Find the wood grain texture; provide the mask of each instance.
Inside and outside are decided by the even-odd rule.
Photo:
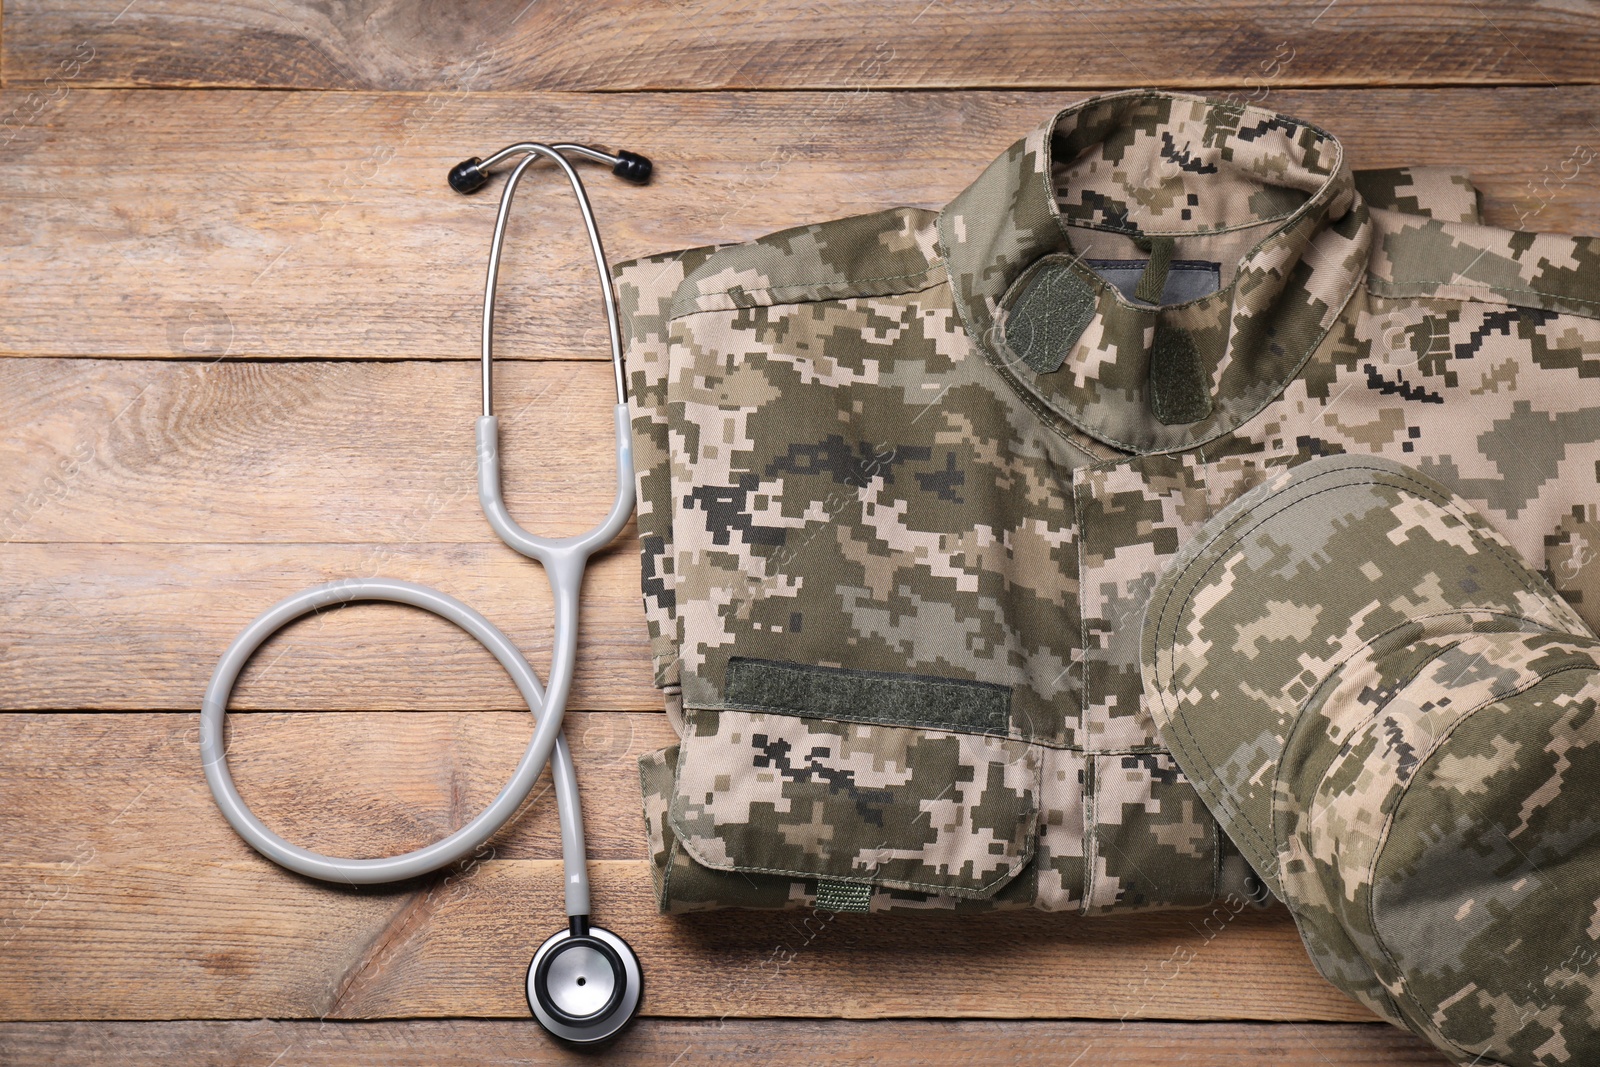
[[[494,540],[476,503],[472,433],[476,371],[467,363],[166,364],[44,360],[0,365],[0,406],[8,420],[0,455],[0,565],[0,707],[182,709],[195,707],[217,655],[253,615],[305,585],[350,576],[393,575],[437,586],[484,611],[539,664],[549,655],[549,595],[540,569]],[[493,660],[455,627],[411,608],[367,604],[301,620],[267,645],[239,684],[235,708],[520,709],[518,695]],[[499,371],[508,502],[514,513],[542,532],[564,536],[590,526],[609,504],[615,476],[608,441],[610,373],[598,364],[510,364]],[[584,649],[574,706],[659,710],[651,681],[637,578],[637,542],[630,533],[593,568],[585,586]]]
[[[526,1017],[523,980],[532,950],[562,922],[560,861],[490,859],[393,887],[346,889],[308,882],[257,857],[223,861],[186,848],[180,826],[165,830],[168,856],[126,861],[77,848],[69,833],[50,861],[0,860],[0,899],[9,905],[0,946],[0,999],[8,1019]],[[1088,918],[1032,912],[993,915],[902,917],[725,911],[665,918],[655,912],[647,864],[641,861],[591,861],[596,917],[631,944],[648,967],[643,1012],[677,1017],[1010,1018],[1361,1020],[1371,1016],[1316,974],[1285,911],[1179,912]]]
[[[473,606],[498,626],[543,675],[550,653],[551,598],[537,566],[498,542],[481,544],[15,544],[0,547],[0,709],[195,710],[219,656],[244,625],[273,604],[309,585],[355,576],[381,575],[428,584]],[[474,639],[442,619],[400,604],[363,603],[312,614],[292,623],[264,644],[240,678],[231,706],[243,710],[527,710],[499,664]],[[584,585],[578,669],[570,705],[575,710],[660,710],[653,685],[639,587],[639,563],[630,539],[593,562]]]
[[[1600,12],[1560,0],[1413,2],[1193,0],[813,3],[756,9],[722,0],[602,0],[596,3],[256,0],[6,0],[0,30],[0,358],[0,385],[0,927],[0,1063],[573,1063],[529,1022],[520,989],[528,956],[561,915],[555,811],[539,794],[475,861],[392,887],[344,890],[290,875],[251,852],[216,813],[198,767],[195,707],[217,654],[245,622],[273,600],[318,580],[380,572],[437,585],[482,609],[542,668],[550,603],[539,574],[486,531],[472,489],[477,307],[495,196],[454,197],[442,177],[454,161],[536,133],[631,147],[657,159],[659,180],[641,191],[597,175],[590,183],[613,260],[901,204],[943,205],[1012,141],[1086,91],[1163,81],[1293,113],[1339,133],[1355,165],[1466,163],[1485,194],[1489,222],[1555,231],[1600,232]],[[598,915],[637,947],[647,969],[646,1020],[607,1056],[621,1063],[1037,1063],[1438,1064],[1435,1052],[1370,1017],[1316,976],[1284,912],[899,918],[722,912],[671,919],[653,911],[633,760],[672,739],[650,681],[631,535],[592,570],[569,734],[583,785]],[[397,606],[363,605],[302,620],[265,648],[237,689],[229,758],[243,793],[270,824],[311,847],[367,855],[415,847],[462,823],[497,790],[528,738],[529,716],[492,658],[443,621]],[[576,533],[607,504],[609,379],[590,269],[564,190],[536,178],[526,184],[503,278],[497,370],[510,506],[544,533]]]
[[[229,718],[228,764],[243,798],[270,827],[297,844],[329,854],[361,857],[396,854],[422,847],[464,825],[508,780],[532,733],[533,718],[523,713],[250,713]],[[173,858],[175,839],[189,861],[245,863],[255,856],[218,813],[199,767],[198,714],[57,714],[0,714],[0,811],[5,813],[3,840],[8,861],[50,865],[91,851],[100,863],[132,864]],[[589,856],[598,860],[647,859],[636,759],[676,740],[662,713],[608,714],[572,712],[564,724],[583,794]],[[554,859],[560,856],[559,829],[546,775],[517,816],[485,846],[498,859]]]
[[[480,856],[446,873],[378,889],[346,889],[292,876],[252,853],[215,812],[199,771],[194,715],[51,715],[0,715],[0,811],[6,814],[0,869],[0,1000],[7,1018],[522,1016],[516,971],[561,910],[555,823],[548,796],[536,799]],[[767,1015],[1356,1019],[1363,1014],[1315,976],[1286,914],[1228,909],[1094,919],[1033,913],[968,920],[726,912],[676,918],[657,916],[643,860],[642,830],[632,763],[637,754],[671,739],[662,716],[575,715],[569,729],[584,795],[599,914],[650,962],[647,1013],[684,1016]],[[365,854],[418,846],[462,822],[499,784],[526,738],[527,716],[268,715],[235,718],[229,760],[245,797],[274,828],[307,846]],[[884,968],[903,976],[885,990]]]
[[[460,197],[445,188],[444,173],[457,160],[542,131],[645,150],[658,161],[657,181],[642,190],[594,172],[590,185],[613,260],[716,241],[746,239],[784,227],[904,204],[939,207],[970,183],[993,157],[1079,93],[387,94],[115,91],[71,88],[7,133],[0,196],[8,208],[0,280],[7,318],[0,354],[38,356],[333,359],[474,359],[483,267],[496,197]],[[1425,163],[1467,165],[1485,192],[1490,222],[1546,230],[1600,231],[1600,169],[1591,164],[1600,141],[1600,87],[1513,89],[1271,90],[1263,102],[1339,133],[1355,166]],[[587,255],[566,192],[541,179],[526,183],[503,275],[496,350],[506,358],[602,358],[606,344]],[[0,105],[25,94],[7,89]]]
[[[821,1023],[801,1020],[707,1021],[644,1019],[606,1053],[606,1062],[627,1067],[709,1067],[769,1062],[804,1063],[818,1067],[870,1064],[880,1067],[943,1067],[955,1063],[1009,1064],[1015,1067],[1148,1067],[1152,1064],[1228,1064],[1234,1067],[1438,1067],[1448,1061],[1421,1040],[1384,1024],[1193,1024],[1062,1022],[918,1021]],[[484,1063],[515,1065],[574,1065],[594,1062],[593,1055],[561,1049],[532,1033],[532,1022],[452,1019],[356,1023],[274,1021],[141,1023],[20,1023],[0,1025],[0,1054],[15,1067],[72,1061],[79,1064],[142,1067],[217,1061],[296,1064],[308,1067],[388,1067],[398,1064],[432,1067],[476,1067]]]
[[[1202,6],[1181,0],[944,2],[924,0],[823,0],[806,4],[765,5],[719,0],[609,0],[586,4],[488,0],[465,8],[439,0],[411,0],[325,5],[306,0],[246,0],[221,6],[192,0],[99,0],[12,0],[6,5],[8,78],[20,86],[62,77],[61,59],[87,41],[94,51],[79,78],[93,85],[222,86],[408,90],[814,88],[1098,87],[1146,84],[1217,86],[1273,77],[1298,85],[1593,82],[1600,63],[1600,22],[1591,8],[1548,0],[1401,2],[1219,0]]]
[[[0,360],[0,471],[0,544],[94,542],[207,543],[482,544],[496,540],[477,503],[474,423],[480,404],[477,365],[465,362],[228,362],[72,360]],[[571,361],[509,361],[495,371],[506,500],[513,514],[540,533],[564,537],[592,527],[610,508],[615,487],[615,462],[611,447],[613,384],[608,364]],[[521,575],[529,587],[543,584],[535,566]]]

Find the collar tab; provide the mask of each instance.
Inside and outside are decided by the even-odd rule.
[[[1012,384],[1082,431],[1121,450],[1141,453],[1189,448],[1237,427],[1277,395],[1299,370],[1364,276],[1371,230],[1337,139],[1300,120],[1189,95],[1136,91],[1095,97],[1062,111],[1008,150],[939,214],[938,233],[958,310],[975,344]],[[1158,305],[1173,261],[1221,262],[1223,284],[1213,293],[1170,305]],[[1150,261],[1131,299],[1090,267],[1087,258],[1136,254],[1141,248]]]

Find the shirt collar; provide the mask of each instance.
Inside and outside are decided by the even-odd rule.
[[[1338,140],[1314,126],[1266,111],[1180,94],[1134,91],[1095,97],[1064,110],[1008,150],[939,214],[938,235],[958,311],[974,343],[1015,387],[1093,437],[1126,451],[1149,452],[1189,448],[1235,428],[1272,400],[1294,378],[1362,280],[1371,243],[1371,226]],[[1211,295],[1177,305],[1150,307],[1130,301],[1086,265],[1076,247],[1092,245],[1096,230],[1125,235],[1224,235],[1259,225],[1262,238],[1242,254],[1232,281]],[[1082,328],[1021,342],[1005,330],[1007,314],[1029,287],[1062,283],[1083,296]],[[1153,359],[1159,335],[1182,341],[1196,370],[1195,390],[1206,392],[1192,422],[1174,421],[1171,406],[1158,417],[1166,357]],[[1056,354],[1021,351],[1036,344],[1059,344]],[[1065,180],[1065,209],[1054,185]]]

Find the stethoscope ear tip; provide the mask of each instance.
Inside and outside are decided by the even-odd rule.
[[[642,1000],[642,975],[636,954],[624,939],[600,927],[591,927],[583,920],[547,939],[534,954],[527,973],[527,1001],[537,1022],[554,1037],[573,1046],[594,1046],[612,1040],[636,1018]]]
[[[648,183],[653,172],[653,165],[650,159],[642,155],[625,150],[619,150],[612,168],[614,175],[637,184]]]
[[[449,171],[447,180],[451,188],[462,194],[471,194],[482,188],[489,180],[489,176],[480,166],[482,160],[478,157],[472,157],[457,164]]]

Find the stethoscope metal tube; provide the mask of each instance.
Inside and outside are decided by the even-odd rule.
[[[450,171],[450,184],[460,192],[472,193],[482,186],[491,167],[518,154],[527,154],[507,179],[498,210],[489,257],[482,318],[481,357],[483,416],[492,416],[492,359],[494,304],[504,238],[515,193],[525,171],[541,159],[548,159],[560,167],[575,195],[600,277],[610,344],[617,404],[625,404],[627,400],[619,317],[614,291],[608,281],[608,268],[598,227],[581,179],[566,157],[569,153],[611,166],[617,175],[636,182],[648,181],[653,168],[648,158],[624,151],[616,155],[571,142],[548,145],[535,142],[521,142],[502,149],[485,160],[469,159]]]
[[[610,165],[616,175],[638,183],[649,180],[651,162],[630,152],[612,154],[582,145],[527,142],[509,146],[485,160],[469,159],[451,170],[448,183],[459,192],[470,194],[488,181],[488,169],[518,154],[526,155],[508,178],[495,223],[484,295],[481,360],[483,413],[475,422],[479,499],[489,524],[508,546],[543,565],[552,590],[554,646],[548,683],[542,688],[536,674],[505,635],[469,606],[429,587],[391,579],[351,579],[313,587],[280,601],[257,618],[230,644],[213,673],[201,707],[201,747],[204,772],[221,811],[232,826],[255,850],[289,869],[316,878],[353,884],[375,884],[421,875],[468,857],[484,844],[524,803],[544,766],[550,765],[560,821],[568,927],[542,943],[528,968],[527,991],[532,1013],[549,1032],[568,1042],[591,1045],[613,1037],[634,1017],[640,1004],[642,978],[637,958],[623,939],[589,923],[591,904],[575,769],[560,730],[576,665],[579,595],[588,558],[615,539],[635,508],[634,475],[618,311],[593,210],[568,154]],[[295,845],[269,830],[245,805],[228,771],[223,736],[227,702],[241,670],[264,641],[288,623],[322,607],[360,600],[381,600],[415,605],[458,624],[492,652],[511,676],[536,719],[535,731],[509,782],[481,813],[445,839],[403,855],[376,859],[332,858]],[[596,527],[579,535],[552,539],[527,532],[509,513],[502,498],[498,424],[492,405],[492,337],[495,297],[503,242],[515,189],[528,167],[543,157],[561,168],[575,194],[599,274],[610,341],[616,396],[613,412],[617,486],[612,507]]]

